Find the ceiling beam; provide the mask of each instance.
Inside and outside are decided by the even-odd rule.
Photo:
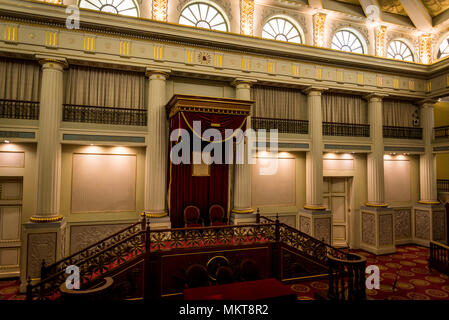
[[[399,0],[410,18],[417,29],[426,32],[430,32],[433,27],[432,18],[426,8],[423,4],[421,0]]]
[[[321,0],[308,0],[309,4],[312,8],[319,9],[323,9],[323,5]]]
[[[377,16],[379,22],[383,21],[383,12],[380,8],[380,6],[377,0],[359,0],[361,6],[367,18],[374,15]],[[377,7],[377,9],[372,9],[371,6]]]

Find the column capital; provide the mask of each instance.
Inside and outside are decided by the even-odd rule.
[[[365,95],[363,98],[369,101],[375,102],[376,101],[382,101],[383,99],[384,98],[388,96],[388,94],[376,93],[372,93]]]
[[[249,88],[257,82],[257,80],[251,79],[239,78],[235,78],[231,83],[231,85],[236,87],[241,85],[245,85],[249,86]]]
[[[171,72],[171,70],[169,69],[156,68],[152,67],[148,67],[146,68],[146,72],[145,74],[151,79],[157,79],[166,80]]]
[[[43,67],[55,69],[60,69],[67,68],[68,66],[67,60],[64,58],[55,56],[43,55],[35,55],[35,57]]]
[[[310,86],[306,88],[305,88],[302,92],[308,95],[321,95],[322,93],[323,92],[328,90],[330,88],[314,86]]]
[[[427,99],[423,99],[419,101],[418,100],[418,105],[420,105],[422,107],[430,106],[433,107],[438,101],[437,99],[425,98]]]

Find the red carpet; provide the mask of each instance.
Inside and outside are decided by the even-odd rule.
[[[363,251],[354,251],[367,257],[367,265],[373,264],[378,266],[380,270],[380,289],[367,290],[367,295],[370,299],[377,300],[449,300],[449,277],[435,270],[429,271],[427,261],[429,253],[429,248],[412,245],[398,246],[395,254],[390,255],[376,256]],[[320,291],[328,289],[328,280],[319,280],[299,283],[290,286],[298,294],[298,300],[314,300],[314,293]],[[396,276],[398,276],[395,288],[393,288]]]

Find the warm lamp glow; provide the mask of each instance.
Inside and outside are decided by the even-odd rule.
[[[318,13],[313,16],[313,22],[314,34],[313,32],[314,38],[314,46],[323,47],[325,39],[324,40],[325,32],[325,26],[326,14],[322,13]]]
[[[167,20],[167,4],[168,0],[153,0],[153,19],[158,21],[162,21],[166,22]]]
[[[254,0],[241,0],[241,20],[240,24],[241,28],[241,34],[248,35],[253,35],[253,21],[255,2]]]

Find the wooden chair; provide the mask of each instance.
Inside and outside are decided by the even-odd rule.
[[[184,224],[186,228],[190,228],[201,227],[204,225],[203,220],[200,216],[200,211],[198,207],[194,206],[190,205],[192,206],[187,206],[184,210]]]
[[[209,213],[210,225],[213,226],[218,226],[227,225],[227,219],[225,216],[225,211],[223,207],[217,204],[213,204],[209,209]]]

